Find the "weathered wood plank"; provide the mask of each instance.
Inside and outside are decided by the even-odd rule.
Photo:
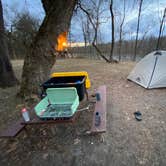
[[[8,129],[4,129],[1,133],[0,131],[0,137],[15,137],[16,136],[24,129],[25,125],[21,124],[22,120],[23,122],[22,117],[21,119],[11,124],[6,128]]]
[[[101,133],[106,132],[106,110],[107,112],[106,103],[106,86],[104,85],[102,86],[100,86],[97,91],[96,94],[100,94],[98,95],[97,96],[97,101],[95,105],[95,110],[93,114],[93,118],[91,130],[92,135],[94,133]],[[98,113],[100,118],[99,122],[96,122],[97,118],[96,120],[96,113]]]

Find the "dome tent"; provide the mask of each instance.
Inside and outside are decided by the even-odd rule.
[[[135,67],[129,75],[127,79],[128,79],[148,89],[164,87],[166,87],[166,51],[155,51],[151,53],[150,53],[144,57],[141,61],[137,63]]]

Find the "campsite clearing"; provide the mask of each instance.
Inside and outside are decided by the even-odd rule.
[[[82,165],[109,166],[122,165],[131,166],[135,165],[148,166],[155,165],[153,166],[165,165],[166,161],[166,103],[165,99],[166,95],[166,89],[161,89],[147,90],[127,80],[127,77],[135,64],[131,62],[125,62],[118,64],[108,64],[102,61],[82,59],[68,59],[64,60],[57,60],[52,72],[72,71],[83,70],[88,71],[92,84],[89,93],[94,92],[98,86],[105,84],[107,87],[107,132],[99,136],[91,136],[87,135],[87,132],[90,128],[91,124],[92,111],[88,111],[82,112],[78,120],[75,124],[71,125],[65,124],[59,124],[50,128],[44,125],[42,129],[34,128],[30,128],[30,132],[37,134],[54,135],[52,138],[44,138],[40,139],[32,138],[30,139],[26,137],[25,133],[21,133],[16,139],[9,140],[5,139],[0,139],[0,165],[25,166],[34,165],[41,165],[45,166],[50,165],[54,165],[77,166]],[[0,89],[0,112],[1,116],[0,123],[1,129],[3,128],[13,120],[21,118],[20,111],[23,106],[20,100],[15,98],[16,93],[19,87],[12,87],[14,88]],[[23,61],[14,61],[13,65],[17,76],[20,80]],[[133,113],[139,110],[142,114],[142,121],[136,121]]]

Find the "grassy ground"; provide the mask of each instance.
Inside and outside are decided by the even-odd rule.
[[[77,122],[72,125],[60,125],[52,126],[49,130],[47,126],[40,128],[28,128],[32,135],[41,133],[46,134],[54,134],[53,138],[34,138],[28,139],[24,132],[20,134],[17,139],[8,140],[4,139],[0,139],[0,165],[24,165],[45,166],[49,165],[63,166],[61,165],[70,166],[132,166],[136,165],[147,166],[166,166],[166,104],[165,99],[166,93],[166,89],[147,90],[125,79],[135,64],[130,62],[126,62],[118,64],[109,64],[99,61],[80,59],[71,59],[69,60],[58,60],[54,66],[53,71],[66,71],[85,70],[89,73],[92,83],[92,88],[89,90],[92,94],[98,86],[103,84],[107,85],[107,132],[101,136],[90,136],[86,135],[86,131],[89,130],[91,124],[92,112],[82,112]],[[1,116],[0,123],[0,129],[4,128],[6,124],[15,119],[19,118],[22,105],[20,100],[14,97],[19,87],[12,87],[14,88],[0,89],[0,112]],[[22,61],[14,61],[13,65],[18,78],[20,79],[21,73]],[[141,111],[143,115],[143,120],[140,122],[136,121],[132,113],[138,110]]]

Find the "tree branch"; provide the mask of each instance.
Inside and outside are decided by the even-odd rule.
[[[98,19],[96,24],[94,23],[92,18],[89,12],[84,8],[83,7],[80,0],[79,2],[78,0],[78,6],[87,16],[93,28],[95,33],[94,36],[92,43],[92,45],[96,50],[99,54],[105,61],[110,63],[110,60],[105,57],[95,43],[96,43],[97,36],[97,32],[99,24],[98,23]]]

